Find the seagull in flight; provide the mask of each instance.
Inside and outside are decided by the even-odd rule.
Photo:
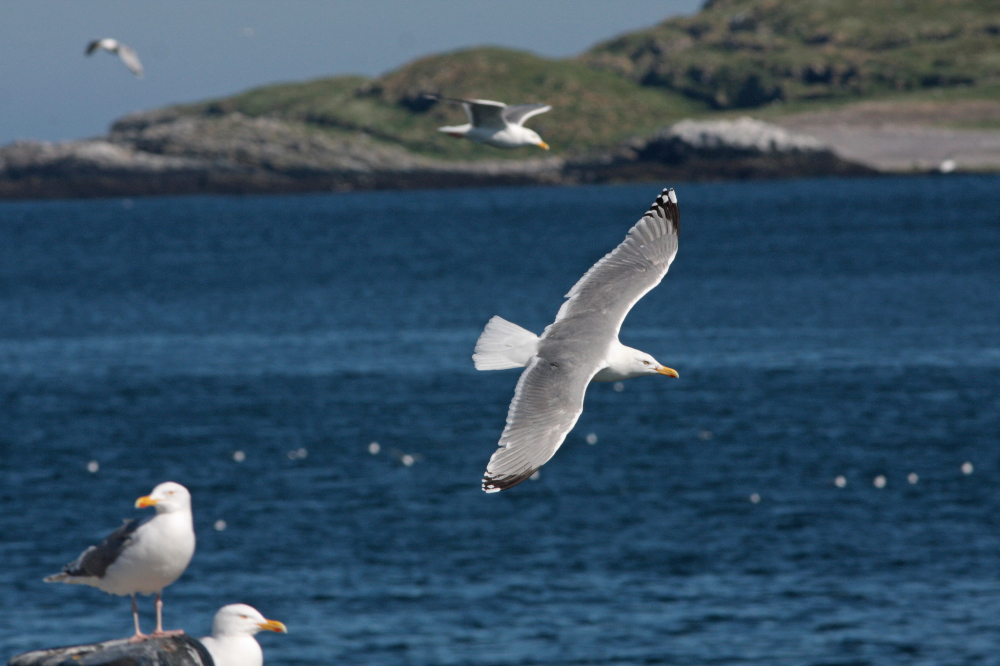
[[[464,107],[470,123],[464,125],[440,127],[439,131],[458,138],[466,138],[472,141],[506,149],[532,145],[549,150],[549,145],[533,130],[523,127],[523,123],[531,117],[551,110],[551,106],[543,104],[529,104],[509,106],[501,102],[487,100],[450,98],[427,94],[425,98],[459,103]]]
[[[619,343],[620,326],[631,308],[663,279],[678,250],[679,217],[676,194],[672,189],[663,191],[618,247],[594,264],[568,293],[554,320],[540,336],[495,315],[487,324],[476,345],[473,360],[478,371],[525,367],[518,381],[497,450],[492,455],[481,483],[486,493],[499,492],[527,480],[555,454],[582,413],[585,393],[590,381],[615,382],[640,376],[657,374],[677,378],[678,372],[659,363],[651,355]]]
[[[86,50],[85,54],[89,56],[93,54],[96,50],[102,49],[118,55],[121,60],[137,77],[141,78],[144,72],[143,67],[135,51],[126,45],[119,42],[112,38],[104,38],[90,42]]]

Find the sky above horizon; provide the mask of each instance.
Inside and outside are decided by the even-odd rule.
[[[321,2],[317,0],[173,0],[169,3],[134,0],[6,0],[0,4],[0,146],[22,138],[53,141],[102,135],[114,119],[134,111],[228,95],[264,84],[346,74],[376,76],[423,55],[488,44],[525,50],[547,57],[569,57],[618,34],[656,24],[670,16],[694,13],[702,0],[632,0],[624,4],[597,0],[506,0],[502,2],[478,2],[467,0],[367,0],[363,2]],[[116,57],[103,51],[86,58],[83,50],[92,39],[111,36],[136,49],[147,73],[137,80]]]

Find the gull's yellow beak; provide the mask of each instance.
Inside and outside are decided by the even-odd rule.
[[[663,366],[661,366],[656,369],[657,373],[667,376],[675,378],[679,378],[679,375],[676,370]]]
[[[280,633],[287,633],[287,628],[282,622],[274,620],[267,620],[266,622],[257,624],[260,628],[265,630],[272,631]]]
[[[550,150],[550,146],[545,142],[544,141],[540,141],[537,145],[542,148],[546,150]]]
[[[144,496],[137,499],[135,503],[135,508],[144,508],[148,507],[153,506],[158,503],[159,500],[154,499],[149,496]]]

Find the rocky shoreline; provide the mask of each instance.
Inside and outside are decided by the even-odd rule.
[[[511,185],[601,183],[672,179],[692,180],[834,175],[861,175],[875,173],[872,168],[843,159],[818,140],[749,118],[705,122],[683,121],[647,137],[630,139],[605,152],[570,158],[553,157],[460,162],[433,160],[359,132],[328,132],[305,125],[237,113],[192,116],[154,110],[122,118],[105,137],[59,143],[19,142],[0,148],[0,199],[73,198],[215,193],[234,194],[465,187]]]

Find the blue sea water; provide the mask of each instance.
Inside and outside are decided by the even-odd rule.
[[[682,217],[680,252],[665,281],[632,310],[620,337],[680,372],[680,379],[644,378],[590,387],[582,419],[537,480],[489,497],[479,490],[480,478],[501,431],[517,372],[476,373],[469,358],[482,325],[495,313],[540,333],[577,277],[621,239],[659,191],[654,185],[4,203],[0,209],[0,658],[33,649],[126,636],[132,631],[128,601],[87,587],[48,585],[41,581],[136,511],[131,503],[164,479],[182,482],[193,491],[198,550],[186,574],[165,592],[165,625],[204,636],[218,607],[242,601],[287,624],[290,634],[259,636],[270,665],[788,664],[997,664],[1000,635],[1000,177],[960,176],[676,185]],[[144,629],[152,627],[152,600],[143,598]]]

